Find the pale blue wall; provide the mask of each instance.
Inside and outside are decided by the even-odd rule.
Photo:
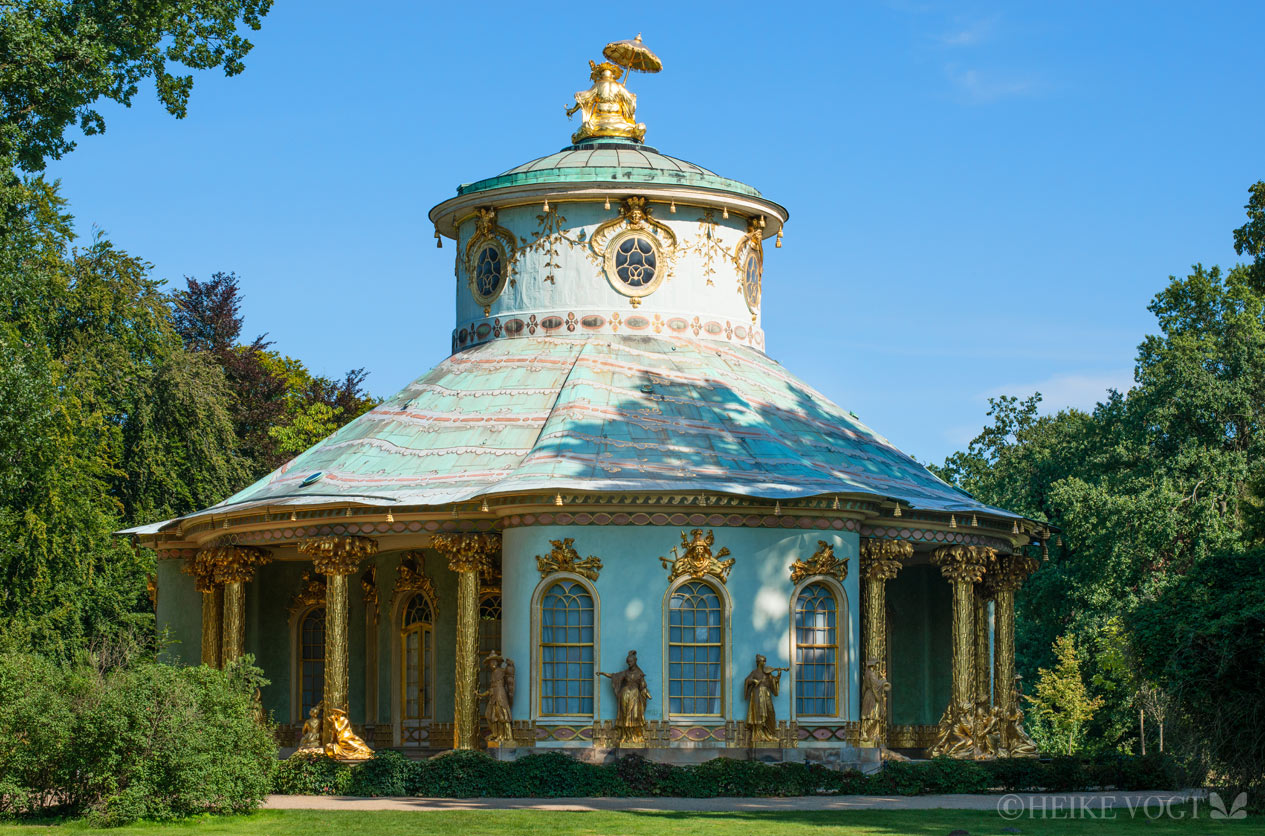
[[[549,553],[549,540],[572,536],[580,556],[599,556],[605,565],[595,586],[600,602],[600,640],[596,656],[598,671],[619,671],[628,650],[636,649],[652,695],[647,719],[662,720],[666,695],[664,687],[662,609],[669,576],[658,560],[681,542],[679,527],[581,527],[541,526],[505,529],[503,543],[504,652],[517,663],[520,687],[513,707],[516,720],[534,718],[537,698],[534,674],[532,598],[541,581],[534,556]],[[810,557],[817,549],[818,539],[833,544],[836,556],[850,558],[850,572],[843,586],[848,599],[848,617],[839,637],[847,658],[848,719],[856,719],[859,702],[857,667],[859,632],[859,591],[857,577],[858,536],[853,533],[792,532],[778,529],[714,528],[716,550],[727,546],[736,562],[725,586],[732,603],[729,638],[731,663],[726,682],[725,701],[727,719],[744,719],[747,708],[740,687],[758,652],[768,656],[770,666],[790,666],[790,562]],[[600,683],[600,719],[613,719],[615,708],[607,680]],[[780,720],[790,718],[790,674],[774,704]]]

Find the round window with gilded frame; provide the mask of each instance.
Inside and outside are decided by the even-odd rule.
[[[749,310],[754,314],[758,314],[762,290],[762,253],[759,248],[751,247],[747,250],[740,269],[740,281],[742,292]]]
[[[613,237],[605,249],[605,271],[609,282],[616,291],[625,296],[636,298],[647,296],[658,288],[666,277],[668,266],[663,256],[662,246],[655,237],[640,229],[630,229]]]
[[[508,261],[504,248],[495,238],[489,237],[479,242],[472,248],[467,267],[471,292],[476,302],[486,307],[496,300],[503,291],[507,283]]]

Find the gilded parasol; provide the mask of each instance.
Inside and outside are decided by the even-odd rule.
[[[603,55],[613,63],[625,68],[625,79],[629,71],[635,70],[640,72],[655,73],[662,70],[662,63],[658,56],[642,44],[640,32],[634,39],[612,42],[607,44],[603,51]]]

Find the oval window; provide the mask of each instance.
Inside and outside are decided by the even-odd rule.
[[[614,263],[616,275],[621,282],[633,289],[641,289],[650,285],[654,280],[657,269],[657,255],[654,245],[647,236],[632,235],[619,242],[615,254]]]
[[[477,256],[474,280],[475,295],[483,299],[496,296],[504,277],[504,261],[500,248],[490,244],[483,247]]]
[[[742,281],[743,292],[747,303],[752,313],[756,313],[759,305],[761,290],[761,275],[762,267],[759,253],[754,251],[749,253],[745,260]]]

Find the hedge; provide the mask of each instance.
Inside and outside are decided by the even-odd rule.
[[[774,764],[720,757],[691,767],[660,764],[631,753],[610,764],[587,764],[559,752],[532,754],[513,761],[498,761],[482,752],[458,751],[415,762],[396,751],[384,751],[363,765],[339,764],[323,756],[290,758],[280,764],[272,791],[283,794],[473,798],[478,797],[765,797],[809,795],[986,793],[991,791],[1178,790],[1189,777],[1177,762],[1165,756],[1085,758],[1062,757],[1045,760],[1025,758],[978,762],[941,759],[918,762],[891,762],[875,774],[833,770],[820,765],[796,763]]]

